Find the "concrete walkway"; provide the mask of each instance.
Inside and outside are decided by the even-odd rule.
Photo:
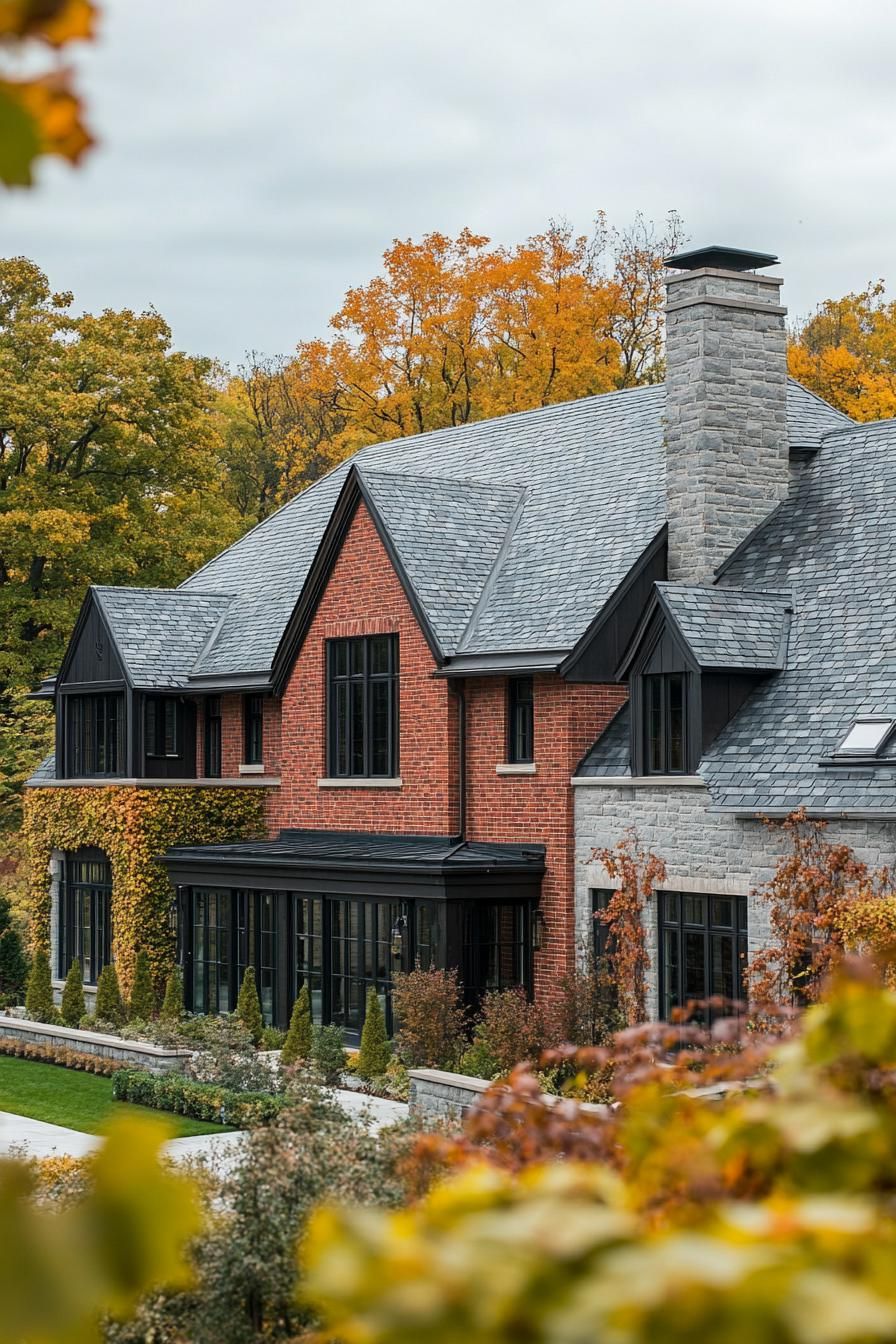
[[[17,1115],[0,1111],[0,1157],[17,1153],[36,1158],[55,1156],[84,1157],[96,1150],[103,1142],[101,1137]],[[164,1147],[164,1152],[176,1162],[199,1158],[229,1165],[234,1162],[245,1137],[243,1133],[231,1132],[178,1138],[170,1141]],[[374,1131],[405,1119],[408,1113],[407,1104],[340,1089],[335,1092],[335,1096],[344,1110],[355,1119],[366,1119],[367,1126]]]

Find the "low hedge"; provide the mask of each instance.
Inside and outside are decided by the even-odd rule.
[[[1,1037],[0,1042],[0,1055],[7,1055],[32,1061],[46,1063],[104,1076],[112,1076],[122,1068],[121,1061],[79,1051],[66,1047],[49,1044],[37,1044],[11,1037]]]
[[[198,1082],[176,1074],[154,1076],[140,1069],[127,1068],[116,1071],[113,1082],[113,1098],[181,1115],[197,1120],[243,1128],[273,1120],[283,1108],[284,1098],[265,1093],[239,1092],[220,1087],[215,1084]]]

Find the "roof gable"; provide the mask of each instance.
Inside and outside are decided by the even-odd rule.
[[[90,591],[105,620],[131,684],[136,688],[186,688],[201,655],[218,628],[231,600],[227,595],[179,590],[103,587],[96,586]]]

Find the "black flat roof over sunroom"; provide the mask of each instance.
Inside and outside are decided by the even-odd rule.
[[[505,897],[538,898],[545,867],[545,846],[474,842],[448,837],[289,829],[273,839],[215,845],[174,847],[160,858],[175,885],[240,887],[375,895],[385,891],[409,899],[417,896],[441,899]]]

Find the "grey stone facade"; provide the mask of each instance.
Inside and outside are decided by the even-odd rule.
[[[690,582],[710,581],[716,567],[786,497],[789,471],[785,310],[779,303],[780,278],[703,267],[672,277],[667,284],[666,353],[666,486],[669,539],[669,579]]]
[[[666,890],[748,896],[749,955],[770,942],[766,905],[752,893],[768,881],[783,850],[780,833],[757,821],[711,811],[709,794],[697,777],[660,785],[640,781],[625,785],[595,778],[575,779],[576,888],[575,895],[577,933],[582,946],[593,938],[591,890],[614,887],[602,865],[592,858],[593,849],[611,848],[633,827],[641,845],[664,860],[667,870]],[[859,858],[872,866],[896,866],[896,822],[851,820],[830,821],[827,834],[833,842],[850,844]],[[651,1016],[658,1015],[658,921],[655,903],[647,910],[647,929],[650,963],[648,1008]]]

